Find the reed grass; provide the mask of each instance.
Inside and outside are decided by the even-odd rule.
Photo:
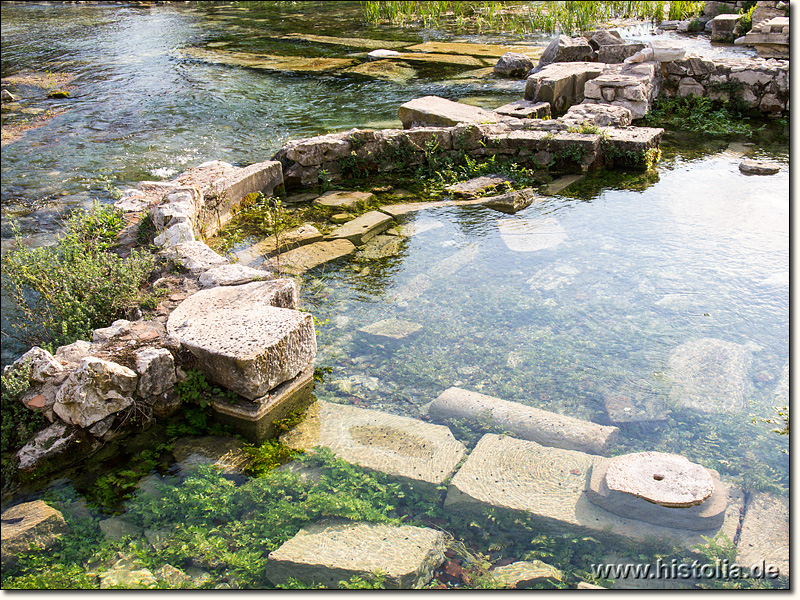
[[[484,33],[507,33],[521,35],[538,32],[571,34],[588,30],[607,24],[610,20],[619,18],[640,20],[658,23],[664,19],[667,10],[670,19],[685,19],[701,12],[704,2],[690,1],[638,0],[587,1],[570,0],[521,2],[479,1],[415,1],[384,0],[361,2],[362,13],[366,22],[372,25],[387,24],[404,27],[420,26],[427,28],[455,28],[461,31]]]

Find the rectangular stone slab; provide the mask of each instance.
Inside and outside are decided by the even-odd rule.
[[[455,438],[447,427],[378,411],[363,409],[353,406],[318,401],[309,411],[306,419],[291,432],[281,438],[291,448],[306,449],[317,446],[329,447],[340,458],[367,468],[388,474],[410,484],[416,489],[425,493],[435,494],[437,486],[442,485],[466,454],[466,448]]]
[[[346,223],[332,231],[326,238],[330,240],[345,239],[358,246],[363,245],[373,237],[389,228],[394,222],[393,217],[378,211],[370,211]]]
[[[502,239],[510,250],[521,252],[531,252],[558,247],[567,237],[566,231],[555,218],[548,217],[533,219],[498,219],[498,226]]]
[[[250,265],[257,262],[260,257],[270,256],[309,244],[324,240],[322,235],[313,225],[305,224],[297,228],[279,235],[277,241],[274,235],[263,240],[244,250],[235,253],[239,264],[246,265]]]
[[[465,104],[448,100],[437,96],[426,96],[404,103],[398,110],[398,116],[406,129],[413,127],[424,126],[448,127],[463,123],[477,123],[498,122],[498,116],[493,112]]]
[[[286,583],[291,576],[307,584],[322,584],[328,588],[339,588],[338,582],[356,576],[366,579],[372,572],[381,571],[386,574],[385,587],[390,588],[412,589],[421,587],[431,579],[433,572],[445,559],[446,536],[442,531],[405,525],[398,526],[381,523],[353,522],[341,520],[328,520],[307,525],[292,538],[270,554],[265,575],[276,585]]]
[[[619,435],[619,428],[609,427],[513,402],[508,401],[455,387],[451,387],[440,394],[429,407],[429,415],[436,420],[480,418],[485,417],[501,427],[524,439],[531,440],[547,446],[581,451],[593,454],[606,454],[614,446]]]
[[[293,275],[297,275],[327,262],[353,254],[356,250],[355,244],[344,239],[317,242],[283,253],[279,258],[270,259],[268,265],[281,271]]]
[[[410,46],[405,50],[416,52],[437,53],[447,53],[496,58],[500,57],[507,52],[523,53],[532,59],[538,59],[543,52],[543,48],[539,46],[532,46],[522,45],[508,46],[487,44],[448,42],[439,42],[430,41]]]
[[[728,506],[723,524],[720,529],[701,532],[659,526],[617,516],[589,502],[584,490],[593,465],[606,459],[576,451],[545,447],[531,441],[488,433],[481,439],[464,464],[452,479],[445,501],[445,509],[471,515],[482,514],[492,507],[527,517],[546,530],[559,532],[568,531],[606,538],[616,542],[642,542],[653,538],[667,541],[688,550],[694,545],[705,544],[703,534],[711,538],[721,532],[734,539],[743,503],[743,492],[734,486],[728,485]]]
[[[743,566],[750,567],[755,564],[760,564],[762,560],[777,567],[781,576],[790,577],[789,548],[789,514],[789,497],[762,492],[753,492],[747,504],[739,541],[737,545],[738,554],[737,562]]]

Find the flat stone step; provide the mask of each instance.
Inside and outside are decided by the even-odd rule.
[[[429,407],[429,414],[434,420],[485,418],[520,438],[531,440],[543,445],[560,448],[581,451],[593,454],[605,454],[614,446],[619,435],[619,429],[615,427],[605,426],[513,402],[508,401],[455,387],[451,387],[440,394]]]
[[[306,223],[299,227],[279,235],[277,239],[273,236],[268,237],[248,248],[235,253],[238,259],[238,264],[245,265],[251,265],[258,262],[263,257],[271,257],[278,253],[283,252],[322,240],[323,236],[313,225]]]
[[[479,196],[485,196],[492,192],[505,189],[514,183],[513,181],[504,176],[494,174],[473,178],[467,181],[445,187],[445,191],[461,198],[473,198]]]
[[[346,209],[358,209],[375,200],[375,195],[369,192],[347,191],[328,191],[314,200],[312,204],[322,206]]]
[[[744,566],[761,565],[761,561],[765,561],[767,565],[774,565],[778,569],[781,576],[790,577],[789,533],[790,529],[789,514],[789,498],[764,492],[753,492],[748,500],[741,530],[741,534],[737,547],[738,553],[737,562]]]
[[[281,585],[293,577],[306,584],[321,584],[328,588],[339,588],[339,581],[346,581],[355,575],[365,579],[379,570],[386,575],[385,588],[415,589],[422,587],[432,578],[433,572],[445,559],[446,536],[442,531],[411,526],[337,520],[328,520],[307,525],[292,538],[270,554],[265,573],[272,584]]]
[[[441,485],[454,471],[459,462],[466,454],[466,448],[455,438],[447,427],[377,411],[319,401],[309,409],[306,419],[291,432],[283,436],[282,440],[292,448],[306,449],[316,446],[329,447],[338,457],[361,466],[390,475],[408,483],[421,492],[436,495],[436,487]]]
[[[661,526],[616,515],[591,503],[585,492],[593,467],[609,459],[576,451],[545,447],[531,441],[487,433],[480,441],[451,481],[445,501],[445,509],[474,517],[492,508],[529,518],[545,531],[561,532],[565,530],[615,541],[667,540],[682,548],[708,544],[704,537],[712,538],[721,532],[734,540],[744,502],[742,490],[727,485],[727,507],[723,524],[719,529],[700,532]]]
[[[269,267],[291,275],[298,275],[313,268],[328,262],[351,255],[356,251],[356,246],[348,240],[344,239],[317,242],[288,251],[266,263]]]
[[[567,233],[556,219],[551,217],[532,219],[501,219],[497,221],[502,239],[510,250],[520,252],[533,252],[541,250],[555,248],[567,239]]]
[[[369,240],[362,250],[361,249],[356,257],[366,260],[376,260],[398,255],[401,251],[403,243],[403,238],[396,235],[378,235]]]
[[[549,102],[534,102],[526,100],[519,100],[504,105],[496,109],[495,112],[502,115],[509,116],[521,119],[547,119],[551,118],[551,108]]]
[[[752,385],[748,376],[748,372],[752,358],[749,350],[743,345],[711,338],[704,338],[682,344],[673,350],[669,357],[667,376],[672,385],[669,395],[670,399],[678,406],[684,406],[711,413],[722,412],[737,412],[743,410],[752,390]]]
[[[328,240],[333,240],[344,239],[348,240],[357,246],[363,245],[373,237],[389,228],[394,222],[392,217],[379,211],[370,211],[348,222],[333,230],[327,237]]]
[[[401,105],[398,110],[398,116],[406,129],[414,127],[426,126],[449,127],[462,123],[493,123],[498,121],[499,117],[493,112],[465,104],[448,100],[437,96],[427,96],[414,99]]]

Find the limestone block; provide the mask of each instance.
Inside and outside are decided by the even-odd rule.
[[[665,62],[670,61],[681,60],[685,54],[685,49],[676,45],[672,42],[664,40],[657,40],[649,43],[650,48],[652,48],[653,52],[652,57],[647,60]]]
[[[745,159],[739,166],[739,171],[746,175],[772,175],[778,173],[781,167],[780,164],[768,161],[749,159]]]
[[[576,451],[545,447],[533,442],[488,433],[480,441],[451,481],[444,508],[470,515],[482,514],[491,507],[529,518],[544,531],[568,531],[615,541],[665,540],[683,548],[707,544],[703,536],[713,537],[721,532],[734,540],[743,502],[743,491],[729,485],[727,491],[727,505],[723,525],[717,530],[695,531],[662,526],[616,515],[590,502],[585,491],[592,467],[608,459]]]
[[[582,61],[587,61],[591,56],[593,48],[586,39],[582,37],[576,37],[572,38],[562,34],[555,38],[547,47],[542,54],[538,64],[539,68],[552,63],[558,63]]]
[[[436,530],[405,525],[329,520],[307,525],[294,537],[270,554],[267,566],[267,576],[273,584],[284,584],[291,576],[305,583],[320,583],[329,588],[339,588],[338,582],[356,576],[367,578],[372,572],[381,571],[387,575],[384,585],[388,588],[412,589],[421,587],[431,579],[435,568],[443,562],[446,543],[445,533]]]
[[[374,194],[368,192],[346,191],[329,191],[320,196],[313,201],[313,205],[347,209],[357,209],[375,200]]]
[[[598,63],[613,64],[624,63],[626,59],[635,55],[644,49],[645,45],[641,43],[631,43],[620,45],[602,45],[597,51],[597,59]]]
[[[687,64],[687,68],[688,74],[695,77],[709,74],[715,72],[715,66],[713,61],[694,55],[689,55],[681,62]]]
[[[298,275],[313,268],[328,262],[351,255],[356,251],[356,246],[351,242],[345,239],[317,242],[287,251],[276,258],[271,259],[268,264],[275,269],[287,274]]]
[[[748,374],[752,356],[745,346],[712,338],[704,338],[682,344],[673,350],[668,361],[668,379],[672,384],[669,398],[678,405],[686,406],[705,412],[737,412],[744,409],[751,390],[751,386]]]
[[[503,76],[520,78],[526,76],[533,67],[533,64],[529,57],[524,54],[511,52],[507,52],[500,58],[494,67],[494,73]]]
[[[129,331],[132,325],[130,321],[124,319],[120,319],[113,322],[111,326],[104,328],[98,328],[93,331],[93,343],[97,344],[105,342],[115,337],[123,335]]]
[[[515,154],[522,149],[531,152],[537,152],[546,150],[553,136],[544,131],[530,130],[517,130],[494,135],[490,135],[486,137],[485,146],[495,152],[500,153]],[[464,188],[464,186],[460,187],[451,186],[460,193],[469,193],[471,198],[473,194],[479,196],[486,193],[480,189],[474,192]]]
[[[228,264],[211,268],[200,275],[199,280],[200,285],[204,288],[220,286],[232,286],[259,281],[267,280],[271,277],[271,273],[265,270],[252,268],[239,264]]]
[[[492,568],[490,573],[504,588],[517,589],[526,589],[538,584],[559,582],[563,580],[563,575],[560,570],[539,560],[520,561],[504,566]]]
[[[53,410],[64,422],[82,427],[88,427],[100,420],[133,404],[132,396],[136,390],[138,377],[133,370],[115,363],[90,356],[82,359],[79,368],[72,373],[57,393]]]
[[[61,513],[41,500],[35,500],[28,502],[24,502],[2,511],[2,527],[0,531],[2,538],[2,562],[4,567],[14,561],[14,556],[28,550],[31,545],[44,551],[55,545],[63,534],[68,533],[69,529]]]
[[[648,46],[637,52],[624,60],[624,64],[634,64],[641,63],[654,60],[654,52],[653,48]]]
[[[760,29],[766,22],[769,23],[772,21],[780,21],[781,29],[784,23],[788,25],[789,20],[785,15],[783,10],[773,7],[765,6],[764,2],[758,2],[756,8],[753,12],[752,17],[752,23],[753,29]]]
[[[753,492],[747,502],[745,515],[742,523],[741,534],[737,547],[737,562],[743,566],[760,565],[762,560],[768,565],[774,565],[779,570],[780,576],[790,577],[789,547],[790,517],[788,497],[762,492]]]
[[[381,233],[390,227],[394,222],[392,217],[379,211],[370,211],[348,222],[333,230],[326,238],[330,240],[336,240],[343,239],[348,240],[358,246],[363,245],[377,234]]]
[[[281,234],[277,240],[273,235],[244,250],[239,251],[235,253],[240,265],[250,265],[254,263],[260,258],[265,256],[269,257],[279,253],[322,240],[323,236],[313,225],[306,223],[295,229]],[[313,199],[318,196],[312,195]]]
[[[506,430],[523,439],[532,440],[540,444],[553,447],[581,451],[593,454],[605,454],[614,446],[619,435],[619,428],[604,426],[571,417],[465,390],[455,387],[451,387],[438,396],[429,407],[429,415],[436,420],[486,418]]]
[[[504,115],[524,119],[528,118],[549,119],[551,115],[550,108],[550,104],[546,102],[533,102],[526,100],[519,100],[506,104],[494,110],[497,114]]]
[[[138,395],[143,398],[147,398],[161,394],[174,386],[176,381],[174,358],[170,352],[163,348],[145,348],[136,352],[136,371],[139,375]]]
[[[367,260],[375,260],[397,255],[400,253],[403,243],[402,238],[395,235],[377,235],[369,241],[363,249],[359,252],[358,257]]]
[[[420,324],[400,319],[385,319],[359,329],[360,332],[368,335],[379,341],[386,341],[403,339],[419,332],[423,328]]]
[[[549,196],[556,195],[574,183],[585,179],[586,175],[584,174],[574,174],[570,175],[566,175],[555,180],[548,184],[543,193],[544,195]]]
[[[405,130],[399,130],[397,135],[391,140],[395,144],[401,144],[405,143],[411,149],[424,153],[432,145],[441,151],[452,149],[452,138],[449,127],[415,127]]]
[[[556,247],[567,239],[567,233],[556,219],[552,217],[543,217],[532,219],[498,219],[498,226],[503,240],[509,249],[518,252],[533,252]]]
[[[16,455],[19,460],[19,470],[25,472],[32,472],[45,461],[50,461],[55,457],[71,450],[79,439],[74,430],[63,423],[57,421],[38,433],[18,451]]]
[[[765,85],[771,82],[776,77],[767,70],[753,68],[739,71],[735,71],[731,73],[730,80],[733,81],[740,82],[746,86]]]
[[[178,588],[191,581],[191,578],[182,571],[168,564],[164,564],[155,571],[152,575],[159,581],[163,581],[173,588]]]
[[[608,163],[611,158],[613,163],[622,166],[644,166],[642,155],[651,149],[657,149],[664,132],[662,128],[632,127],[623,129],[611,128],[605,130],[605,142],[604,155]]]
[[[426,96],[414,99],[401,105],[398,110],[398,116],[406,130],[412,127],[421,126],[450,127],[462,123],[486,123],[497,122],[498,118],[495,113],[476,107],[461,103],[455,102],[436,96]]]
[[[75,364],[79,363],[81,359],[91,354],[92,350],[92,343],[82,340],[78,340],[71,344],[57,348],[55,355],[55,358],[60,361],[64,361],[70,364]]]
[[[544,101],[550,103],[553,113],[561,113],[567,110],[570,106],[581,103],[584,97],[584,89],[586,82],[601,75],[605,69],[607,65],[589,62],[566,63],[568,64],[558,63],[548,65],[528,77],[525,92],[525,99],[531,101]]]
[[[445,191],[450,193],[457,197],[468,198],[480,197],[494,190],[501,190],[510,186],[513,182],[504,176],[492,174],[478,177],[456,184],[446,187]]]
[[[277,308],[274,304],[285,302],[287,294],[283,285],[272,282],[255,282],[239,286],[223,286],[200,291],[183,301],[170,316],[167,322],[167,331],[199,359],[199,367],[209,379],[251,400],[264,395],[270,390],[300,373],[316,356],[316,341],[313,321],[310,314],[284,308]]]
[[[613,87],[606,87],[601,89],[601,95],[603,99],[609,102],[613,102],[616,96],[616,93]]]
[[[4,370],[4,374],[30,366],[29,381],[34,384],[38,383],[42,383],[64,372],[64,368],[60,362],[55,357],[45,350],[37,346],[34,346],[15,361],[11,367]]]
[[[229,261],[215,252],[203,242],[195,241],[183,242],[168,248],[164,252],[165,256],[178,262],[194,276],[198,276],[209,269],[229,263]]]
[[[579,123],[588,122],[599,127],[625,127],[631,124],[631,114],[630,110],[624,107],[615,105],[593,104],[580,104],[570,108],[564,116],[559,119],[565,122],[569,120],[578,122]],[[588,87],[591,82],[587,82],[587,89]]]
[[[330,448],[338,457],[366,468],[385,473],[409,484],[422,493],[437,494],[436,490],[453,472],[460,461],[466,454],[466,448],[455,438],[447,427],[387,413],[318,401],[317,406],[297,428],[282,438],[287,445],[301,450],[321,445]]]
[[[692,77],[684,77],[680,82],[677,93],[678,97],[695,96],[701,97],[705,95],[705,88]]]
[[[253,462],[253,457],[242,450],[244,444],[239,438],[212,436],[182,437],[176,442],[172,452],[180,469],[184,474],[195,465],[211,465],[224,474],[244,474]]]
[[[482,204],[487,207],[508,214],[513,214],[529,206],[534,202],[536,195],[532,188],[525,188],[525,189],[514,191],[499,195],[486,198]]]
[[[303,166],[313,166],[340,159],[350,154],[352,147],[345,134],[329,134],[326,135],[290,141],[284,146],[285,156],[289,159]]]
[[[715,17],[712,22],[712,28],[711,41],[732,42],[735,37],[735,30],[738,23],[741,19],[743,15],[735,14],[720,14]]]
[[[167,229],[179,223],[187,223],[193,230],[197,222],[197,218],[203,203],[203,199],[198,189],[193,187],[178,188],[166,194],[160,204],[153,208],[150,214],[154,224],[158,230]]]
[[[173,225],[155,237],[153,241],[154,245],[159,246],[163,246],[169,248],[185,242],[195,242],[196,240],[193,229],[191,224],[184,222]]]

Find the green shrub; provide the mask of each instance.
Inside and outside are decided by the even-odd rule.
[[[16,232],[17,248],[2,257],[3,278],[2,283],[4,293],[16,306],[20,318],[12,325],[15,336],[27,343],[51,349],[82,339],[91,339],[92,329],[108,326],[114,320],[124,317],[128,310],[143,303],[146,296],[142,289],[155,265],[154,255],[134,249],[126,260],[109,251],[124,223],[119,212],[112,207],[95,204],[90,210],[78,212],[68,220],[66,233],[58,239],[55,246],[28,248],[23,245],[18,228]]]

